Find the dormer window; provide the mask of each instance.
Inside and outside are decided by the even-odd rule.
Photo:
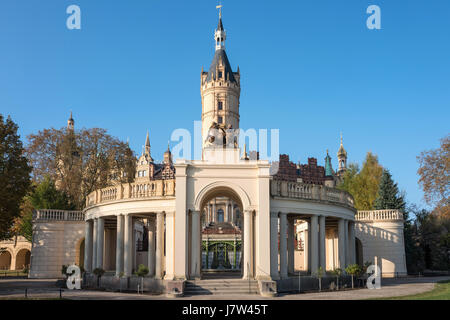
[[[218,74],[218,78],[221,79],[223,78],[223,74],[222,71],[219,71]]]

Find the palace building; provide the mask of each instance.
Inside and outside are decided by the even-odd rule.
[[[380,265],[384,277],[406,275],[402,213],[395,210],[356,212],[352,195],[336,188],[346,170],[347,156],[342,141],[337,155],[338,169],[334,172],[330,155],[326,153],[324,167],[318,164],[317,159],[309,158],[306,164],[291,163],[288,155],[281,155],[278,163],[258,159],[258,154],[240,150],[237,138],[231,131],[239,129],[241,83],[240,69],[233,71],[225,47],[227,36],[221,15],[214,35],[215,53],[208,71],[201,71],[202,158],[198,160],[179,159],[173,163],[169,147],[161,163],[156,163],[151,156],[150,140],[147,132],[145,147],[137,161],[136,178],[133,183],[117,183],[88,195],[85,208],[81,213],[56,210],[40,210],[35,213],[30,277],[39,278],[60,277],[61,265],[74,263],[83,266],[86,271],[83,281],[85,287],[94,284],[92,272],[98,267],[107,272],[101,279],[102,286],[116,289],[120,285],[135,290],[138,281],[134,274],[140,264],[148,266],[149,272],[144,285],[146,291],[192,294],[199,292],[215,291],[207,286],[210,279],[220,279],[231,282],[237,293],[243,287],[251,287],[252,292],[270,295],[295,289],[299,282],[299,274],[307,281],[321,268],[326,271],[368,261]],[[74,122],[71,116],[70,124],[73,128]]]

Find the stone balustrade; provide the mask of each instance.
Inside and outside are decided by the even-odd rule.
[[[403,221],[403,214],[402,212],[398,210],[389,209],[387,210],[380,210],[362,211],[358,211],[356,215],[355,216],[355,220],[360,221],[394,221],[398,220]]]
[[[50,221],[84,221],[84,213],[80,211],[55,210],[51,209],[43,209],[34,211],[33,215],[33,219],[35,222]]]
[[[271,196],[280,197],[301,199],[310,200],[326,201],[341,204],[354,208],[354,199],[348,192],[334,188],[320,185],[308,184],[297,182],[282,181],[276,180],[271,180]]]
[[[90,207],[97,204],[126,199],[140,199],[160,197],[171,196],[175,196],[175,179],[170,180],[157,180],[151,181],[120,184],[97,190],[89,194],[86,199],[86,207]]]

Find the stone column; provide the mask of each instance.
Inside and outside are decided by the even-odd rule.
[[[85,250],[84,255],[85,253],[84,262],[84,269],[88,272],[92,272],[92,262],[93,232],[93,224],[92,220],[87,220],[85,223]]]
[[[294,249],[295,251],[294,244],[295,240],[294,239],[294,219],[289,217],[288,222],[288,240],[287,244],[288,254],[288,275],[290,272],[290,274],[294,273],[295,264],[294,263]]]
[[[124,272],[124,219],[123,215],[118,215],[117,218],[117,227],[116,248],[116,276],[119,277],[121,272]]]
[[[234,209],[234,205],[232,201],[231,203],[231,208],[230,206],[231,213],[230,211],[231,217],[231,221],[234,225],[235,223]]]
[[[319,241],[318,235],[319,237],[318,230],[318,216],[314,215],[315,216],[311,216],[311,222],[310,237],[311,241],[310,246],[311,250],[310,251],[311,257],[310,261],[311,265],[311,273],[313,274],[318,271],[319,263]]]
[[[132,253],[133,247],[133,234],[134,230],[133,229],[132,216],[129,214],[124,216],[124,222],[124,272],[125,276],[130,277],[132,273],[133,260],[132,262],[133,255]]]
[[[206,222],[208,225],[211,221],[211,208],[209,202],[207,205],[207,220]]]
[[[225,217],[224,221],[226,222],[230,222],[229,215],[229,201],[227,201],[226,204]]]
[[[197,211],[191,211],[191,247],[192,245],[191,252],[192,256],[191,257],[191,278],[195,279],[196,278],[200,277],[201,264],[200,261],[200,233],[199,212]]]
[[[286,213],[282,212],[281,211],[279,215],[280,223],[280,276],[282,279],[288,277],[287,268],[287,242],[286,235],[287,237],[287,232],[286,227],[287,229]]]
[[[252,259],[251,255],[252,251],[252,215],[252,211],[246,210],[244,213],[244,238],[243,267],[243,278],[248,279],[252,277],[252,274],[251,270],[252,266]]]
[[[104,218],[98,218],[98,222],[97,224],[98,228],[97,233],[97,268],[105,269],[104,268],[104,263],[103,265],[104,259],[104,240],[105,236],[104,231]]]
[[[155,259],[156,263],[155,270],[155,278],[158,279],[162,279],[163,277],[163,255],[164,249],[163,245],[164,238],[163,240],[164,234],[164,215],[162,212],[158,212],[160,213],[157,213],[156,226],[156,255]]]
[[[216,199],[214,199],[214,203],[212,204],[212,208],[213,222],[217,222],[217,212],[216,203]]]
[[[354,221],[350,221],[349,224],[349,242],[350,260],[350,264],[355,264],[356,262],[355,240],[355,225]]]
[[[96,267],[97,269],[97,251],[98,233],[98,220],[99,219],[95,218],[93,220],[93,244],[92,265],[92,269],[93,271]]]
[[[133,217],[131,221],[132,225],[132,252],[132,272],[137,269],[136,266],[136,253],[137,233],[135,227],[135,220]]]
[[[310,271],[310,245],[309,236],[310,224],[309,222],[307,223],[308,227],[307,229],[303,230],[304,248],[303,247],[304,259],[304,270],[306,271]]]
[[[349,220],[345,220],[344,224],[345,238],[345,266],[348,266],[350,263],[350,259],[349,240]]]
[[[326,269],[326,221],[326,217],[324,216],[320,216],[319,219],[319,255],[320,253],[319,260],[319,266],[323,268],[324,272]]]
[[[345,235],[345,220],[341,218],[338,222],[338,255],[339,265],[338,263],[340,269],[344,270],[346,266],[345,261],[346,254]]]
[[[149,276],[154,276],[155,272],[155,221],[154,216],[148,219],[148,260]]]
[[[278,259],[278,213],[276,212],[272,212],[270,218],[270,251],[271,277],[273,280],[277,280],[281,277],[279,276]]]

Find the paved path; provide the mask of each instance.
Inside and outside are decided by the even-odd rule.
[[[360,289],[334,292],[314,293],[292,294],[279,296],[274,300],[355,300],[419,294],[433,289],[436,282],[443,280],[450,280],[450,277],[428,277],[396,279],[383,280],[382,288],[378,290]],[[59,289],[55,287],[56,280],[11,279],[9,280],[0,280],[0,299],[9,298],[23,298],[25,293],[25,289],[28,288],[28,297],[33,298],[59,298]],[[95,291],[74,291],[64,290],[62,296],[67,299],[86,300],[169,300],[163,295],[150,295],[146,294],[142,295]],[[264,300],[271,299],[255,295],[223,296],[217,296],[205,295],[177,298],[180,300]]]

